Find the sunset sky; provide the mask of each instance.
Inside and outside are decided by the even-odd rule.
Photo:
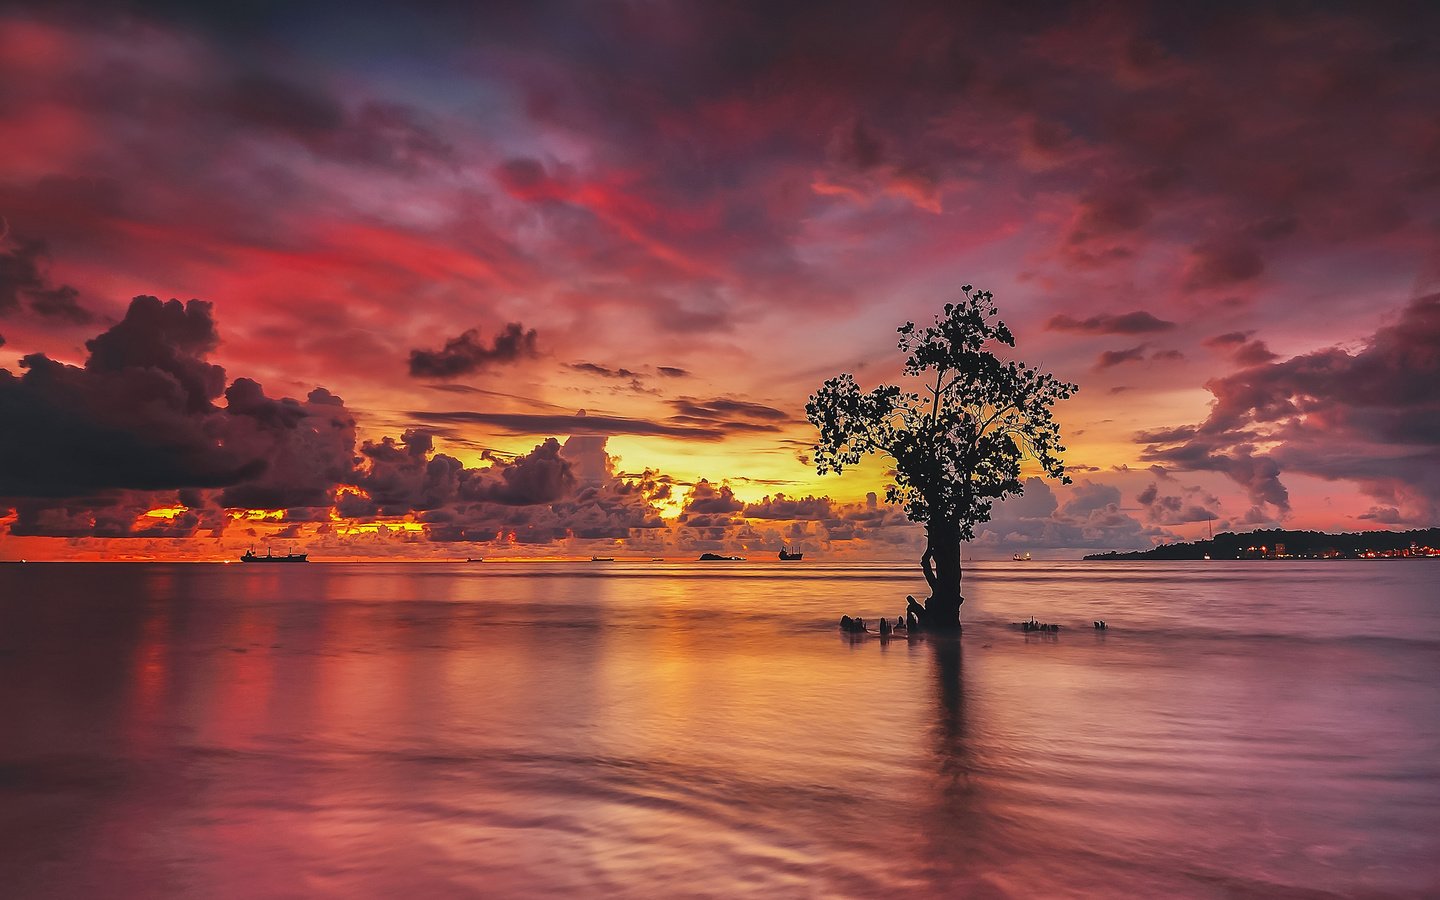
[[[865,388],[900,378],[895,327],[929,319],[968,282],[992,290],[1022,358],[1081,386],[1058,410],[1074,485],[1035,481],[979,532],[974,557],[1073,554],[1266,526],[1353,531],[1436,525],[1440,500],[1440,9],[1431,4],[342,3],[44,3],[0,5],[0,559],[231,558],[247,546],[307,549],[316,557],[687,556],[709,549],[769,556],[787,542],[818,558],[914,556],[921,537],[883,502],[884,464],[822,479],[809,463],[805,399],[830,375],[851,371]]]

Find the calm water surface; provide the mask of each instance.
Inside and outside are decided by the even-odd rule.
[[[923,585],[911,567],[760,563],[157,565],[0,565],[0,895],[23,897],[742,896],[1440,896],[1440,562],[1316,563],[980,563],[968,570],[965,635],[957,641],[847,639],[833,625],[841,613],[896,616]],[[1022,633],[1009,624],[1031,616],[1066,626],[1058,636]]]

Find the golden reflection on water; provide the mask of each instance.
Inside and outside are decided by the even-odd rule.
[[[835,611],[877,612],[873,596],[903,596],[905,582],[700,577],[596,577],[582,570],[499,577],[441,570],[310,566],[299,572],[163,569],[67,597],[59,580],[42,606],[2,605],[0,715],[25,726],[0,736],[0,788],[11,802],[0,813],[1,875],[35,896],[471,893],[506,896],[734,894],[891,896],[898,892],[984,896],[1263,894],[1335,883],[1418,892],[1437,847],[1435,660],[1419,649],[1237,637],[1183,643],[1167,630],[1179,600],[1153,617],[1155,637],[1136,618],[1108,635],[1073,628],[1058,637],[1020,634],[1005,623],[1034,609],[1080,621],[1114,584],[1073,583],[1067,609],[1048,584],[994,581],[977,590],[967,633],[957,641],[853,639],[833,629]]]

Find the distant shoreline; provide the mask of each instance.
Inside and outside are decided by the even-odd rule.
[[[1208,540],[1164,545],[1143,551],[1110,552],[1084,555],[1086,561],[1146,560],[1179,561],[1291,560],[1378,559],[1440,559],[1440,527],[1402,532],[1378,531],[1334,534],[1324,532],[1269,529],[1240,534],[1225,532]]]

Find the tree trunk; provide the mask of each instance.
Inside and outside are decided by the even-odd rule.
[[[933,523],[927,526],[927,545],[922,564],[933,594],[927,602],[924,625],[927,630],[941,632],[955,632],[960,630],[960,606],[964,602],[961,593],[962,574],[959,529],[945,523]]]

